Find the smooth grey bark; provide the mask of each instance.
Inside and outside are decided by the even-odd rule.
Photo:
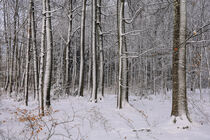
[[[123,80],[123,85],[124,85],[123,89],[124,87],[123,92],[123,98],[124,102],[128,102],[129,100],[129,96],[128,98],[129,92],[129,76],[128,78],[129,73],[128,70],[129,72],[128,67],[128,60],[127,51],[128,53],[127,46],[126,37],[124,34],[123,39],[123,56],[124,56],[122,60],[123,64],[123,78],[122,76]],[[127,32],[124,30],[126,29],[125,26],[125,22],[123,21],[123,27],[122,25],[123,29],[123,33]],[[125,9],[126,8],[124,8],[123,9],[123,18],[124,20],[124,13]],[[124,6],[125,7],[125,2],[124,1]]]
[[[83,96],[85,94],[83,93],[84,87],[84,57],[85,41],[85,28],[86,12],[86,0],[83,0],[82,7],[81,25],[80,43],[80,67],[79,82],[78,94],[79,96]]]
[[[72,70],[73,68],[72,75],[72,85],[73,95],[75,92],[75,86],[77,75],[77,40],[74,45],[71,46],[74,46],[73,61]]]
[[[44,65],[45,49],[46,33],[46,0],[43,0],[42,3],[42,28],[41,41],[40,56],[40,68],[39,83],[39,104],[40,112],[43,116],[44,114],[44,90],[43,92],[44,86]]]
[[[20,63],[19,59],[20,61],[19,57],[20,59],[19,52],[19,42],[18,44],[19,40],[18,41],[19,37],[18,32],[15,34],[17,34],[16,37],[16,43],[17,41],[15,48],[15,53],[14,68],[14,76],[15,74],[14,79],[15,83],[14,88],[15,91],[18,91],[19,87],[19,61]],[[21,28],[20,27],[20,18],[17,18],[17,29]],[[14,95],[17,97],[17,94]]]
[[[186,11],[186,0],[180,0],[180,34],[180,40],[179,57],[178,75],[179,83],[179,96],[178,94],[179,102],[178,104],[179,108],[179,115],[186,115],[188,117],[187,101],[186,92],[187,92],[186,89],[186,42],[185,44],[186,38],[186,29],[187,23]]]
[[[66,62],[65,73],[66,71],[65,78],[65,93],[68,94],[69,94],[70,90],[70,51],[71,43],[72,27],[72,0],[69,0],[68,3],[68,8],[69,6],[68,12],[69,10],[68,16],[69,20],[68,31],[68,35],[66,48],[65,52],[66,54],[65,53]]]
[[[52,69],[52,59],[53,61],[52,57],[53,45],[52,33],[51,16],[50,0],[46,0],[46,64],[45,71],[44,84],[44,88],[43,93],[44,91],[44,97],[45,103],[47,108],[49,108],[51,104],[50,103],[50,99],[51,85]]]
[[[31,1],[29,4],[28,23],[27,41],[27,45],[26,58],[26,62],[25,66],[26,64],[25,71],[26,71],[25,76],[24,92],[25,96],[25,103],[27,107],[28,105],[28,98],[29,82],[29,72],[30,56],[31,40],[31,23],[32,11],[32,7],[31,3],[32,5]]]
[[[119,109],[123,108],[123,107],[128,101],[128,75],[127,65],[128,65],[127,61],[127,56],[126,51],[127,53],[126,43],[126,39],[124,34],[125,32],[125,24],[123,18],[124,20],[124,5],[125,1],[123,0],[118,0],[117,3],[117,17],[118,35],[118,39],[119,59],[119,65],[118,82],[118,91],[117,104],[117,108]]]
[[[209,55],[208,50],[208,48],[207,50],[205,46],[204,49],[206,60],[207,67],[208,75],[208,89],[210,89],[210,66],[208,58],[209,58],[208,53]]]
[[[119,66],[118,72],[119,70],[118,77],[118,89],[117,104],[117,108],[120,109],[122,108],[122,99],[123,101],[122,96],[123,96],[122,93],[122,58],[121,60],[122,54],[122,48],[123,44],[121,43],[123,43],[122,34],[122,23],[123,25],[122,21],[123,23],[122,17],[123,19],[122,10],[123,12],[124,1],[122,0],[118,0],[117,3],[117,20],[118,36],[118,47],[119,51],[118,49],[119,53],[118,55],[119,59],[119,64],[118,68]]]
[[[5,0],[3,2],[3,8],[4,24],[4,37],[7,48],[6,49],[7,56],[6,59],[6,67],[7,71],[6,69],[6,74],[5,74],[6,76],[4,89],[7,91],[9,82],[9,73],[10,71],[9,66],[10,54],[9,56],[10,52],[9,54],[10,45],[9,47],[8,32],[7,34],[8,30],[8,17],[7,6],[7,2],[6,4]]]
[[[155,60],[155,56],[153,56],[152,59],[152,68],[153,82],[153,94],[156,95],[156,73],[155,66],[156,66],[155,62],[156,64]]]
[[[96,28],[97,15],[96,17],[97,13],[97,0],[93,0],[92,3],[92,87],[93,85],[92,90],[92,97],[91,101],[96,103],[97,101],[97,64],[96,60],[97,58],[96,55],[97,51],[96,47],[97,49],[96,38],[96,30],[97,26]]]
[[[10,97],[13,90],[14,76],[14,71],[13,73],[14,69],[14,57],[15,49],[17,41],[16,40],[17,34],[16,30],[17,32],[17,26],[16,28],[17,24],[18,8],[18,0],[16,0],[15,3],[15,10],[13,18],[14,18],[14,34],[13,43],[12,47],[10,44],[11,49],[10,50],[11,55],[10,60],[11,58],[10,63],[10,68],[9,81],[9,85],[8,90]]]
[[[187,104],[186,89],[186,0],[174,0],[174,31],[173,58],[173,90],[172,107],[172,111],[171,115],[175,117],[173,121],[176,123],[176,118],[179,117],[185,117],[189,120]]]
[[[92,47],[93,46],[89,45],[89,52],[88,50],[89,54],[88,52],[89,56],[89,60],[88,63],[89,61],[88,70],[88,91],[91,92],[92,84],[91,82],[92,78]],[[92,95],[91,93],[91,97],[92,99]]]
[[[39,80],[38,67],[37,47],[36,34],[36,28],[35,13],[34,0],[31,0],[31,6],[32,10],[31,17],[31,25],[32,39],[33,55],[34,72],[34,80],[35,94],[34,92],[37,101],[39,102],[39,94],[38,90],[39,82],[38,84]]]
[[[99,94],[100,98],[99,96],[100,99],[104,97],[104,57],[103,42],[102,24],[102,20],[101,16],[102,16],[101,10],[101,6],[102,0],[98,0],[97,11],[97,25],[98,39],[99,51],[99,55],[100,59],[99,57],[100,63],[99,61],[100,65],[99,63],[100,67],[99,80],[99,90],[100,96]]]

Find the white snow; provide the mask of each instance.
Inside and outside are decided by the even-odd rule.
[[[171,110],[171,93],[164,95],[148,96],[141,99],[137,96],[130,96],[130,104],[127,104],[125,108],[120,110],[116,109],[116,95],[106,95],[105,98],[97,103],[92,103],[88,102],[88,96],[83,98],[79,97],[69,97],[57,99],[52,101],[52,106],[51,113],[41,119],[36,115],[38,114],[37,107],[37,103],[33,101],[29,101],[29,106],[25,108],[24,101],[20,101],[18,102],[6,96],[2,95],[0,101],[0,139],[24,140],[27,139],[41,139],[46,140],[48,137],[51,140],[66,140],[70,139],[75,140],[170,140],[210,140],[210,109],[209,94],[207,91],[203,94],[204,100],[199,100],[199,93],[188,93],[188,102],[190,117],[193,123],[189,123],[185,117],[179,119],[176,124],[172,123],[172,117],[170,116]],[[21,121],[21,118],[26,118],[29,116],[33,117],[37,120],[30,119]],[[29,126],[33,124],[33,128]],[[35,131],[40,130],[38,133]]]

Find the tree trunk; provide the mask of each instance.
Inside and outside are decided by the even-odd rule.
[[[6,70],[7,68],[6,73],[5,85],[4,87],[7,92],[9,81],[9,70],[10,72],[9,65],[10,56],[9,53],[10,55],[9,51],[10,49],[8,37],[8,25],[7,27],[8,21],[8,15],[7,8],[7,4],[4,0],[3,7],[4,23],[4,32],[5,42],[7,47],[6,48],[6,55],[7,53],[6,57],[7,55],[6,60]]]
[[[172,111],[171,115],[176,118],[173,119],[174,123],[176,123],[177,117],[186,117],[189,121],[187,105],[186,88],[186,0],[175,0],[174,3],[174,10],[175,14],[174,21],[174,30],[173,55],[173,90],[172,107]],[[183,119],[185,118],[180,118]]]
[[[17,93],[19,88],[19,43],[17,42],[19,42],[18,38],[19,38],[18,32],[15,34],[17,34],[16,37],[16,43],[17,41],[15,48],[15,63],[14,61],[15,65],[14,71],[15,73],[15,78],[14,81],[15,79],[15,84],[14,89]],[[20,18],[17,18],[17,27],[19,30],[20,26]],[[17,94],[15,95],[17,98]]]
[[[49,108],[50,106],[50,100],[51,84],[52,67],[52,51],[53,47],[52,30],[51,21],[50,4],[50,0],[46,0],[46,46],[47,44],[46,49],[46,66],[45,70],[44,85],[44,96],[46,107]]]
[[[42,19],[42,27],[41,42],[40,58],[40,68],[39,83],[39,104],[40,112],[43,116],[44,114],[44,90],[43,92],[44,84],[44,63],[45,53],[45,49],[46,33],[46,0],[43,0],[42,3],[43,8],[42,11],[43,12]]]
[[[25,95],[25,103],[27,107],[28,105],[28,97],[29,81],[29,69],[30,59],[30,55],[31,39],[31,20],[32,14],[31,16],[32,12],[32,5],[30,4],[32,4],[30,1],[29,7],[29,11],[28,15],[29,13],[28,22],[28,30],[27,41],[27,45],[26,60],[26,66],[25,81],[24,89]]]
[[[38,63],[37,52],[36,37],[36,28],[35,13],[34,0],[31,0],[31,4],[32,12],[31,18],[32,38],[33,54],[34,58],[33,56],[34,66],[34,80],[35,92],[36,100],[39,101],[39,96],[38,87],[39,83],[37,82],[39,82],[38,67]]]
[[[16,30],[17,23],[18,9],[18,0],[16,0],[15,2],[15,6],[14,21],[14,33],[13,44],[10,51],[11,55],[10,68],[10,73],[9,82],[9,86],[8,88],[10,96],[11,96],[11,94],[13,90],[14,74],[14,54],[17,41],[16,40],[17,33]]]
[[[66,71],[65,77],[66,75],[65,80],[66,80],[65,83],[65,93],[68,94],[69,94],[70,90],[70,52],[71,42],[72,26],[72,0],[69,0],[69,15],[68,13],[69,18],[69,22],[68,33],[67,44],[65,54],[66,52],[66,66],[65,70],[66,68],[65,73]]]
[[[73,69],[72,74],[72,90],[74,94],[75,92],[75,87],[77,75],[77,41],[75,41],[74,50],[73,60],[73,64],[72,69]]]
[[[92,93],[92,97],[91,101],[96,103],[97,101],[97,71],[96,52],[97,49],[95,48],[97,48],[96,43],[96,25],[97,15],[96,17],[97,11],[97,0],[93,0],[92,3],[92,63],[93,61],[92,66],[92,84],[93,82],[92,86],[93,84]]]
[[[99,83],[100,95],[99,95],[100,97],[98,98],[102,99],[103,96],[104,98],[104,58],[103,43],[103,36],[102,29],[101,14],[101,0],[98,0],[97,11],[97,25],[98,39],[99,51],[100,55],[99,53],[100,57],[100,66]]]
[[[88,91],[91,92],[92,84],[91,79],[92,81],[92,47],[93,46],[89,45],[89,59],[88,72]],[[91,97],[92,99],[92,95],[91,93]]]
[[[209,55],[208,50],[208,48],[207,50],[205,46],[204,49],[206,60],[207,67],[208,75],[208,89],[210,89],[210,67],[209,60],[208,57],[209,59],[208,53]]]
[[[83,96],[85,94],[83,93],[84,87],[84,56],[85,40],[85,27],[86,11],[86,0],[83,0],[82,9],[81,24],[81,30],[80,45],[80,70],[79,85],[78,94],[79,96]]]
[[[118,35],[119,59],[119,65],[118,88],[117,106],[118,110],[119,109],[123,108],[124,104],[128,102],[128,70],[127,72],[128,63],[126,50],[127,52],[126,43],[126,39],[124,35],[125,31],[125,24],[123,18],[124,20],[124,0],[118,0],[117,7],[117,13],[118,19],[117,17]]]

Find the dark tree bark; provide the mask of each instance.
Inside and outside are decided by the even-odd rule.
[[[172,75],[173,79],[173,89],[172,106],[172,110],[171,115],[176,118],[174,118],[174,122],[176,123],[177,117],[186,117],[189,121],[187,105],[186,88],[186,0],[174,0],[174,27],[173,46],[173,71]]]
[[[32,9],[32,5],[30,4],[32,4],[30,1],[29,6],[29,11],[28,16],[29,14],[28,19],[28,30],[27,34],[28,32],[27,39],[27,45],[26,60],[26,67],[25,82],[24,88],[25,96],[25,103],[27,107],[28,105],[28,98],[29,82],[29,72],[30,56],[31,40],[32,39],[31,36],[31,25]]]
[[[93,82],[92,86],[93,85],[92,91],[91,95],[92,93],[92,97],[91,101],[96,103],[97,101],[97,58],[96,56],[97,50],[96,37],[97,33],[96,35],[96,30],[97,26],[96,28],[97,14],[97,0],[93,0],[92,3],[92,63],[93,61],[92,66],[92,84]]]
[[[81,31],[80,46],[80,70],[79,85],[78,94],[79,96],[83,96],[85,94],[83,93],[84,87],[84,57],[85,41],[85,28],[86,12],[86,0],[83,0],[82,10],[81,23]]]
[[[117,17],[118,39],[119,59],[119,68],[118,85],[118,93],[117,104],[117,108],[119,109],[123,108],[124,104],[128,102],[128,63],[126,41],[125,34],[124,36],[125,31],[124,14],[124,7],[125,1],[123,0],[118,0],[117,5],[117,13],[118,19]]]
[[[49,108],[51,104],[50,101],[51,84],[52,72],[52,62],[53,58],[52,57],[53,45],[52,30],[51,19],[51,15],[50,0],[46,0],[46,66],[45,70],[44,85],[44,96],[46,107]]]

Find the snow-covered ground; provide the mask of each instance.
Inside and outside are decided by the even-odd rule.
[[[116,107],[116,95],[106,95],[104,99],[96,104],[88,102],[88,97],[81,98],[79,97],[71,97],[54,100],[52,102],[52,107],[47,116],[43,117],[39,117],[37,111],[38,109],[35,101],[29,103],[28,107],[25,106],[23,101],[18,102],[2,95],[0,101],[0,139],[5,140],[9,139],[14,140],[36,139],[64,140],[72,139],[73,140],[210,140],[210,107],[209,94],[207,91],[203,96],[203,100],[199,100],[199,93],[195,94],[189,92],[188,96],[190,117],[192,119],[192,123],[181,127],[172,123],[170,115],[171,111],[171,97],[169,92],[166,96],[160,95],[153,95],[141,98],[138,96],[130,96],[130,105],[126,105],[125,109],[117,110]]]

